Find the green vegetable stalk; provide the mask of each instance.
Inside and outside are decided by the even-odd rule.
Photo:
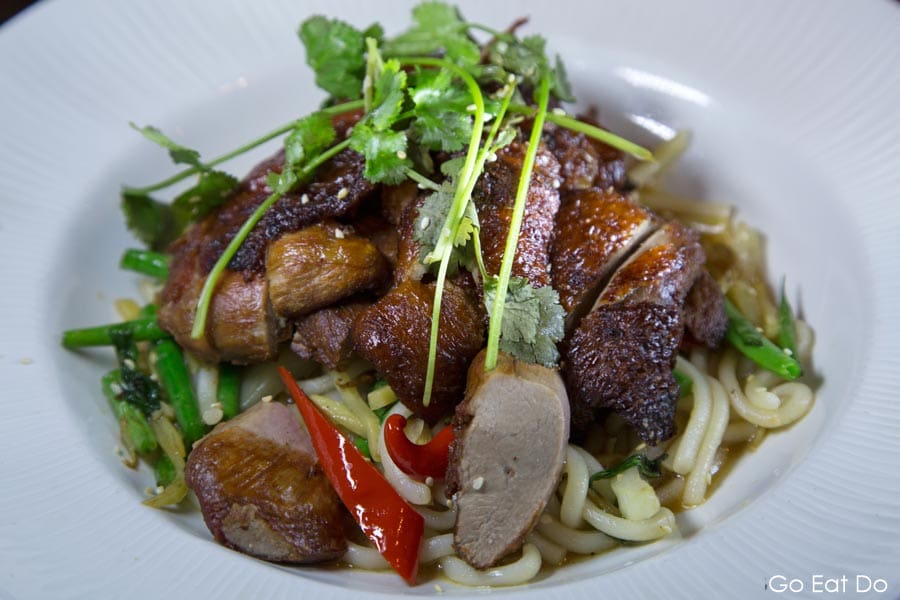
[[[726,338],[735,348],[760,366],[787,379],[792,380],[802,375],[802,368],[799,362],[769,340],[726,298],[725,307],[728,318],[728,324],[726,332]]]
[[[520,231],[528,189],[549,103],[550,81],[548,76],[543,76],[537,95],[538,101],[538,110],[535,116],[518,186],[499,275],[496,294],[490,316],[485,364],[485,370],[491,370],[496,367],[503,316],[512,267]]]
[[[65,348],[71,349],[94,346],[108,346],[113,344],[113,332],[119,330],[128,330],[135,341],[154,341],[169,337],[169,333],[160,328],[155,317],[145,317],[130,321],[86,328],[68,330],[63,333],[62,344]]]
[[[144,414],[138,407],[121,399],[121,373],[118,369],[103,375],[101,382],[102,389],[114,414],[122,426],[122,435],[128,437],[135,450],[141,454],[148,454],[156,450],[158,446],[157,439]]]
[[[166,255],[148,250],[136,249],[127,249],[120,260],[120,268],[133,271],[163,280],[167,279],[169,274],[169,260]]]
[[[153,351],[156,357],[156,369],[163,388],[174,410],[177,421],[181,429],[185,442],[189,445],[203,436],[206,430],[199,409],[196,397],[180,347],[171,338],[158,342]]]

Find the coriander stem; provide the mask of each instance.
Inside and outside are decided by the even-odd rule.
[[[637,144],[603,129],[566,115],[562,115],[550,112],[546,116],[546,120],[562,127],[587,135],[622,151],[641,161],[653,161],[654,157],[651,151]],[[534,115],[534,109],[524,105],[515,104],[510,106],[510,111],[529,116]]]
[[[198,299],[191,336],[194,340],[202,337],[205,331],[209,308],[215,287],[219,279],[227,266],[248,235],[265,213],[283,194],[274,191],[264,202],[260,204],[238,231],[223,252],[207,276]],[[302,170],[302,176],[308,175],[320,165],[349,146],[350,142],[348,138],[330,148],[305,165]]]
[[[544,75],[541,80],[538,95],[538,108],[535,115],[519,181],[500,269],[498,285],[490,317],[487,347],[485,361],[485,371],[495,368],[499,351],[499,342],[506,296],[523,217],[528,190],[547,111],[549,101],[550,85],[548,76]]]
[[[447,267],[459,226],[467,205],[468,197],[466,190],[471,190],[478,175],[475,167],[484,127],[485,106],[481,90],[476,80],[466,71],[457,65],[447,60],[429,57],[413,57],[399,59],[401,64],[413,66],[428,66],[447,69],[463,80],[471,95],[475,109],[473,128],[465,159],[454,198],[433,251],[422,260],[427,264],[441,260],[434,295],[425,388],[423,392],[423,406],[429,406],[433,384],[439,328],[441,302]]]
[[[407,176],[418,184],[420,188],[427,189],[434,191],[440,191],[440,185],[411,168],[406,168],[405,173]]]
[[[300,120],[298,119],[283,125],[267,133],[262,136],[244,144],[235,149],[212,160],[204,165],[210,168],[218,165],[257,147],[275,138],[292,130]],[[199,173],[202,169],[195,167],[191,167],[155,184],[139,188],[125,187],[125,191],[138,194],[146,194],[166,188],[191,176]],[[321,109],[318,113],[328,116],[332,116],[355,110],[363,106],[363,100],[356,100]]]
[[[433,387],[436,362],[436,357],[438,337],[440,321],[440,313],[442,297],[442,292],[444,285],[451,252],[446,252],[442,258],[439,268],[435,284],[435,291],[433,302],[429,343],[429,354],[428,358],[425,385],[423,393],[423,406],[427,407],[430,403],[430,399]]]
[[[460,181],[444,226],[435,245],[435,249],[425,257],[424,262],[428,264],[439,261],[445,253],[450,253],[455,237],[455,226],[462,217],[465,210],[466,200],[464,191],[470,178],[477,178],[475,166],[478,151],[483,131],[485,106],[480,88],[476,80],[466,71],[457,65],[447,60],[429,57],[413,57],[400,59],[401,64],[416,66],[431,66],[450,70],[463,81],[469,90],[475,107],[473,129],[461,174]]]

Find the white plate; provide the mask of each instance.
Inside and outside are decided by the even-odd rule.
[[[468,18],[500,26],[525,13],[566,59],[579,97],[598,103],[609,126],[651,144],[669,127],[693,129],[695,141],[671,182],[679,190],[737,204],[743,217],[768,232],[773,280],[786,272],[790,289],[819,334],[814,364],[823,381],[814,411],[796,428],[770,437],[760,451],[744,458],[707,505],[678,517],[685,539],[623,550],[559,570],[530,586],[496,593],[521,597],[764,597],[770,577],[782,576],[812,596],[817,579],[848,577],[845,591],[855,597],[856,576],[883,579],[889,590],[874,597],[900,596],[900,404],[898,257],[900,222],[900,5],[886,0],[853,4],[816,0],[753,3],[704,0],[685,2],[611,0],[603,3],[553,2],[462,3]],[[303,113],[320,102],[295,35],[296,25],[313,11],[340,16],[362,26],[379,19],[394,33],[407,20],[408,6],[382,2],[253,2],[175,1],[110,2],[74,1],[39,4],[0,30],[0,240],[4,292],[0,296],[0,598],[356,597],[359,591],[433,595],[433,581],[408,590],[396,576],[280,568],[241,556],[214,544],[197,516],[153,511],[138,505],[149,474],[125,471],[112,452],[117,432],[98,390],[99,375],[110,363],[108,352],[66,353],[57,346],[62,329],[112,320],[111,299],[134,294],[135,278],[116,269],[119,253],[131,242],[116,206],[119,184],[151,182],[172,171],[164,154],[128,128],[127,121],[157,125],[211,156]],[[268,150],[261,150],[230,165],[239,174]],[[470,594],[441,582],[446,593]]]

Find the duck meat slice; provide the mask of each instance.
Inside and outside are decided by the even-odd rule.
[[[295,410],[277,402],[261,402],[236,418],[221,424],[199,442],[189,455],[185,470],[185,480],[197,496],[205,522],[217,541],[241,552],[270,561],[289,563],[309,563],[337,559],[347,550],[346,525],[349,517],[321,468],[308,433],[301,425]]]
[[[560,206],[559,187],[559,163],[542,143],[538,150],[526,198],[521,228],[513,262],[512,275],[527,278],[535,287],[550,285],[549,265],[549,247],[553,234],[555,216]],[[488,273],[498,275],[502,261],[519,181],[527,148],[524,143],[515,141],[497,152],[497,160],[488,164],[473,191],[473,197],[481,225],[480,239],[485,266]]]
[[[553,286],[558,291],[561,304],[567,313],[566,330],[571,330],[590,309],[609,277],[628,255],[642,241],[662,223],[651,213],[616,191],[591,188],[572,192],[566,196],[556,218],[556,234],[551,247],[551,270]]]
[[[351,334],[354,323],[370,304],[366,302],[353,302],[324,308],[312,313],[299,321],[296,325],[290,349],[301,358],[317,362],[332,370],[338,370],[348,362],[353,355],[353,347]]]
[[[640,247],[615,273],[597,300],[594,307],[573,332],[565,344],[566,376],[572,402],[572,427],[575,432],[585,432],[599,410],[611,409],[623,417],[649,445],[656,444],[672,436],[675,431],[674,417],[678,391],[672,372],[684,330],[683,307],[687,294],[702,271],[705,257],[695,231],[676,222],[669,222],[649,237]]]
[[[285,156],[280,152],[256,166],[241,183],[228,201],[186,232],[169,247],[172,256],[170,275],[160,297],[159,321],[161,326],[172,334],[180,345],[208,361],[231,360],[237,362],[252,362],[274,358],[277,343],[285,339],[287,330],[281,319],[271,319],[272,309],[268,295],[270,287],[266,282],[266,256],[269,246],[285,234],[297,231],[328,218],[346,217],[354,214],[362,202],[376,189],[363,178],[364,158],[356,152],[345,150],[320,166],[313,180],[297,192],[287,194],[274,204],[252,230],[226,269],[223,278],[229,284],[217,286],[210,309],[210,323],[219,323],[219,333],[212,333],[210,326],[199,340],[191,337],[196,306],[206,277],[236,233],[255,210],[272,193],[266,183],[267,174],[280,172]],[[248,327],[256,333],[243,348],[240,337],[230,336],[236,329],[227,325],[230,313],[217,316],[218,307],[234,308],[234,303],[228,299],[216,300],[225,288],[235,297],[253,298],[253,310],[241,314],[240,327]],[[360,115],[349,114],[334,120],[339,137],[345,134]],[[238,291],[242,279],[248,288]]]
[[[388,262],[374,244],[365,238],[355,235],[352,228],[332,221],[325,221],[288,234],[271,242],[266,259],[266,274],[269,286],[269,295],[274,311],[279,315],[292,320],[361,292],[377,289],[388,281],[390,274]]]
[[[560,479],[569,435],[569,403],[563,380],[557,370],[523,362],[503,353],[499,354],[496,369],[485,372],[483,351],[471,364],[465,399],[457,408],[454,423],[455,440],[452,445],[447,480],[449,493],[453,494],[458,513],[454,534],[454,547],[469,564],[480,569],[491,567],[503,558],[521,548],[527,535],[537,523]]]
[[[692,344],[699,344],[713,349],[718,348],[724,338],[728,322],[724,307],[724,296],[718,284],[708,271],[704,270],[691,288],[685,301],[684,314],[686,335],[684,339]]]
[[[544,138],[549,149],[561,164],[560,174],[561,180],[560,192],[564,195],[572,191],[592,188],[621,190],[625,187],[626,181],[625,156],[621,151],[579,132],[551,124],[546,127]],[[596,124],[591,117],[580,116],[579,119],[592,124]]]
[[[362,312],[355,321],[352,330],[353,347],[358,354],[370,362],[385,379],[402,402],[414,413],[432,424],[450,412],[463,396],[468,365],[484,344],[484,312],[471,286],[447,280],[443,291],[438,333],[434,383],[428,407],[422,403],[427,371],[435,283],[407,280],[392,288],[388,293]]]

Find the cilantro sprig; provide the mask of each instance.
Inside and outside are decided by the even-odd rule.
[[[215,167],[274,138],[284,135],[285,165],[266,179],[271,193],[240,228],[206,278],[197,304],[192,337],[202,337],[213,292],[229,261],[271,205],[309,181],[319,166],[348,147],[365,159],[364,177],[374,183],[394,184],[410,179],[433,192],[420,208],[415,230],[422,249],[421,261],[432,269],[436,279],[424,400],[427,406],[433,385],[441,301],[446,278],[460,267],[479,275],[490,319],[486,368],[493,368],[500,349],[528,361],[553,366],[558,358],[555,345],[562,336],[563,313],[554,290],[510,276],[538,143],[545,121],[578,131],[646,161],[653,158],[647,150],[597,127],[547,109],[551,95],[562,101],[574,100],[562,60],[548,58],[545,38],[534,34],[519,39],[513,27],[504,32],[464,19],[456,8],[442,2],[427,1],[414,8],[412,26],[390,38],[377,23],[362,31],[343,21],[315,15],[297,29],[318,86],[328,94],[324,108],[279,127],[210,161],[151,126],[135,127],[143,135],[168,151],[174,162],[188,168],[154,185],[123,189],[123,204],[130,229],[151,247],[161,249],[230,196],[239,182]],[[531,117],[533,124],[499,273],[487,273],[481,256],[479,219],[471,194],[489,159],[520,134],[516,123]],[[362,108],[364,112],[346,139],[338,140],[330,118]],[[195,175],[197,182],[167,205],[150,195]],[[437,152],[462,154],[442,164],[438,174],[432,163]],[[481,45],[475,34],[493,36],[489,43]],[[534,92],[534,99],[525,99],[525,89]]]

